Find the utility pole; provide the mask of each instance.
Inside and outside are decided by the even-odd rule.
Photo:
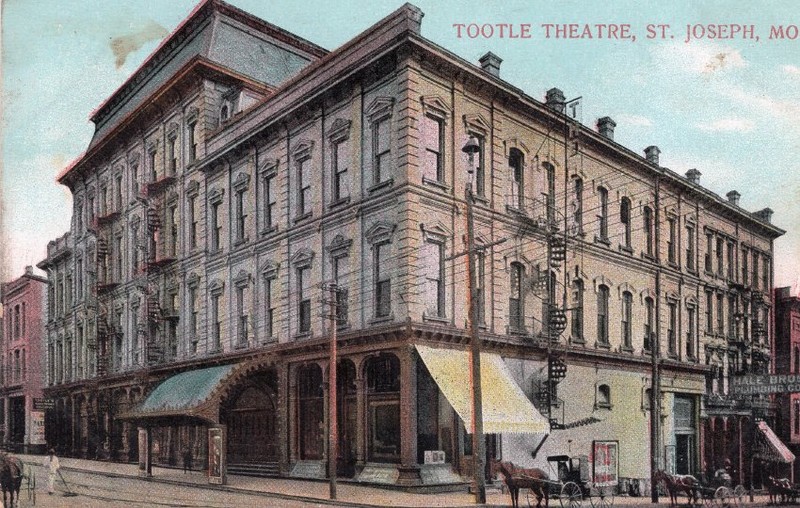
[[[330,302],[331,335],[329,369],[328,388],[328,419],[329,423],[328,454],[329,494],[329,498],[333,500],[337,499],[337,473],[338,437],[337,404],[338,400],[337,387],[337,329],[338,287],[335,282],[328,285],[330,292]]]
[[[478,299],[476,293],[476,273],[474,227],[472,177],[474,173],[474,154],[480,152],[480,147],[475,138],[471,135],[469,140],[462,150],[469,156],[469,176],[466,187],[467,233],[467,248],[469,279],[469,314],[472,400],[472,443],[475,504],[486,504],[486,491],[484,473],[485,443],[483,428],[480,352],[480,340],[478,330]]]

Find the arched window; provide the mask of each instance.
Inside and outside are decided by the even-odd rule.
[[[630,219],[631,213],[631,203],[629,198],[623,197],[620,204],[620,220],[623,230],[623,246],[629,249],[631,248],[631,223]]]
[[[610,387],[606,384],[600,384],[597,389],[596,402],[596,406],[600,408],[611,408],[611,394]]]
[[[602,284],[598,289],[597,312],[597,340],[599,344],[608,345],[609,341],[608,330],[608,314],[609,292],[609,288]]]
[[[513,331],[520,332],[524,330],[524,307],[522,287],[524,274],[524,267],[519,262],[514,262],[510,264],[509,322],[509,328]]]
[[[509,205],[517,210],[521,210],[523,206],[524,200],[523,168],[524,164],[524,157],[521,151],[515,148],[511,148],[509,155],[510,187]]]
[[[230,116],[230,107],[228,103],[226,101],[226,103],[222,105],[220,112],[220,122],[223,122],[227,120]]]

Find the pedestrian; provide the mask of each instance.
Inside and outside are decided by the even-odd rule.
[[[55,477],[58,472],[60,468],[59,460],[55,453],[54,449],[50,447],[48,456],[44,461],[43,465],[48,472],[48,494],[52,495],[54,491],[55,481]]]
[[[184,473],[190,472],[192,468],[192,452],[191,447],[187,445],[183,450],[183,469]]]

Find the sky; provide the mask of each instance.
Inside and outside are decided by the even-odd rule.
[[[622,0],[605,5],[589,0],[485,0],[481,1],[413,0],[423,10],[422,35],[475,64],[489,50],[502,57],[501,77],[535,98],[543,99],[546,90],[558,86],[568,98],[582,97],[582,123],[593,127],[597,118],[610,115],[617,123],[614,140],[638,153],[651,144],[661,148],[661,164],[683,175],[691,167],[702,171],[701,184],[722,196],[734,188],[742,194],[740,205],[747,210],[774,209],[773,223],[788,232],[775,243],[775,286],[800,286],[800,176],[797,154],[800,149],[800,12],[792,0],[764,3],[741,0],[649,2]],[[0,174],[0,280],[21,275],[26,265],[34,265],[45,257],[47,242],[62,235],[70,227],[71,199],[68,190],[56,182],[54,177],[85,150],[94,131],[88,115],[115,91],[196,5],[193,0],[3,0],[2,5],[2,83],[3,89],[2,170]],[[230,0],[232,4],[326,48],[335,49],[401,5],[397,0],[342,0],[323,2],[312,0]],[[576,24],[575,35],[583,35],[587,24],[592,38],[557,38],[554,27],[547,38],[546,24]],[[607,27],[599,35],[597,25],[615,25],[619,35],[628,24],[628,39],[609,39]],[[784,26],[784,39],[770,38],[772,28]],[[648,38],[647,25],[670,25],[663,30],[654,26],[655,38]],[[686,41],[687,24],[699,38]],[[733,24],[744,27],[733,36]],[[508,24],[501,35],[498,24]],[[526,33],[531,37],[509,37]]]

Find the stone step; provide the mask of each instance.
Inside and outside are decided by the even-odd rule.
[[[279,464],[276,462],[269,462],[265,463],[228,464],[228,474],[258,477],[276,477],[280,476]]]

